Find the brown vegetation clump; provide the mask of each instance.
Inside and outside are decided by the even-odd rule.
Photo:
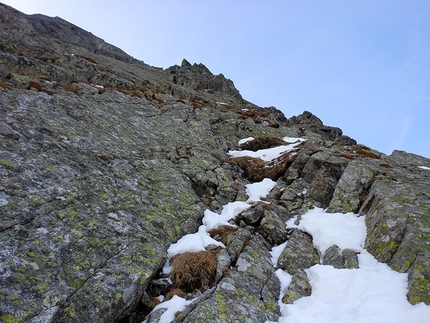
[[[228,160],[229,163],[238,166],[244,170],[244,176],[248,179],[253,182],[257,182],[261,181],[265,178],[269,178],[275,181],[283,176],[288,167],[292,164],[297,154],[297,150],[292,150],[281,155],[277,158],[271,161],[266,162],[259,158],[255,158],[247,156],[232,158]]]
[[[187,295],[186,294],[183,290],[178,288],[173,288],[175,289],[170,290],[166,295],[164,299],[164,301],[167,301],[174,297],[175,295],[180,297],[182,298],[186,298]]]
[[[279,146],[291,144],[286,142],[282,139],[276,137],[266,136],[258,136],[260,137],[256,137],[252,140],[246,142],[240,145],[240,148],[244,150],[250,150],[255,152],[256,151],[263,149],[268,149]]]
[[[279,128],[280,126],[279,124],[268,119],[264,119],[266,120],[262,120],[268,123],[269,127],[275,128]]]
[[[112,88],[112,89],[127,95],[131,95],[139,98],[143,98],[143,96],[137,91],[129,90],[118,88]]]
[[[385,163],[381,164],[379,166],[390,169],[395,168],[389,164]]]
[[[42,91],[42,87],[38,82],[30,81],[29,84],[29,88],[37,89],[38,91]]]
[[[79,54],[74,55],[80,58],[82,58],[94,64],[98,64],[96,60],[91,57],[85,55]]]
[[[361,156],[366,157],[378,159],[380,159],[380,155],[379,157],[378,155],[371,152],[363,149],[360,149],[356,151],[356,154]]]
[[[148,307],[152,310],[154,307],[161,303],[161,301],[156,297],[152,297],[151,299]]]
[[[174,287],[189,292],[202,287],[206,289],[212,284],[216,273],[217,261],[216,251],[213,250],[209,251],[192,252],[187,252],[173,256],[170,260],[170,262],[172,269],[170,276]]]
[[[107,68],[105,71],[115,75],[120,76],[115,70],[111,68]]]
[[[354,160],[355,158],[352,156],[345,154],[340,154],[339,156],[350,160]]]
[[[11,88],[9,86],[3,83],[0,83],[0,87],[8,90]]]
[[[60,83],[58,84],[61,88],[62,87],[66,90],[71,92],[77,95],[79,95],[79,94],[76,88],[69,84],[65,83]]]
[[[192,105],[194,109],[201,109],[203,108],[203,104],[201,104],[197,102],[193,102],[195,101],[191,102]]]
[[[38,59],[43,61],[44,62],[50,61],[55,62],[55,60],[62,58],[58,55],[52,54],[45,54],[40,56],[39,55]]]
[[[266,117],[271,113],[268,111],[260,111],[253,109],[244,109],[239,112],[242,116],[243,116],[247,118],[251,118],[255,119],[259,117]]]
[[[140,91],[144,93],[147,91],[149,91],[149,88],[148,88],[144,86],[136,86],[135,89]]]
[[[165,101],[163,99],[159,98],[154,94],[152,98],[152,100],[156,101],[161,104],[165,103]]]
[[[43,92],[49,95],[53,95],[54,93],[55,92],[46,89],[42,89],[42,93]]]
[[[84,66],[78,63],[74,62],[72,62],[72,66],[73,65],[77,68],[83,70],[84,68]]]
[[[213,238],[220,240],[223,244],[226,244],[228,235],[229,235],[232,233],[237,231],[237,228],[232,226],[224,225],[222,225],[208,231],[209,235]]]

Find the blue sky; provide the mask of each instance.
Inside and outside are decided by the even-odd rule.
[[[318,116],[325,124],[340,127],[345,134],[370,147],[387,154],[397,149],[419,154],[430,158],[430,0],[403,0],[341,1],[273,0],[169,0],[147,1],[130,0],[112,1],[86,0],[0,0],[28,14],[37,13],[61,17],[87,30],[151,65],[165,68],[180,63],[184,57],[192,63],[203,63],[215,74],[222,73],[233,81],[245,99],[263,107],[274,106],[283,111],[287,118],[307,110]]]

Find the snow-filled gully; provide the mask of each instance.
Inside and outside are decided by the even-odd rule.
[[[329,265],[315,265],[305,270],[312,288],[312,295],[296,300],[293,304],[283,304],[282,299],[288,289],[292,276],[281,269],[275,271],[281,285],[279,301],[280,312],[279,323],[302,323],[393,322],[399,323],[422,322],[430,322],[430,307],[422,303],[413,306],[407,300],[407,275],[392,270],[386,264],[380,263],[363,248],[366,235],[365,217],[355,214],[327,213],[322,209],[315,208],[308,211],[297,222],[297,216],[286,222],[286,228],[295,228],[308,233],[312,236],[314,246],[319,252],[322,258],[329,247],[336,245],[341,249],[350,249],[358,253],[359,269],[337,269]],[[162,272],[167,276],[171,271],[170,258],[188,252],[197,252],[216,247],[225,247],[223,243],[211,237],[207,231],[222,226],[234,226],[232,220],[243,211],[251,207],[253,203],[262,201],[277,184],[266,177],[263,181],[246,185],[246,192],[249,199],[245,202],[240,201],[228,203],[219,214],[206,209],[201,225],[196,233],[186,235],[170,246],[167,252],[168,258]],[[256,151],[230,151],[230,156],[235,157],[248,156],[269,161],[292,149],[304,140],[297,138],[285,138],[283,140],[296,143],[286,146],[282,146]],[[156,322],[165,323],[173,321],[177,312],[182,311],[192,302],[176,295],[169,300],[163,302],[163,296],[159,297],[161,303],[155,306],[151,313],[163,308],[165,310]],[[278,258],[289,242],[285,241],[281,245],[273,247],[271,253],[274,272],[277,265]],[[247,138],[240,141],[238,145],[253,139]],[[149,322],[147,317],[142,323]]]

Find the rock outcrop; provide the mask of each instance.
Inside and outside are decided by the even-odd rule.
[[[378,259],[409,275],[409,302],[430,304],[430,242],[430,178],[430,159],[399,151],[388,156],[357,143],[338,128],[326,126],[310,112],[288,119],[276,108],[261,108],[243,99],[233,83],[222,75],[215,76],[202,64],[183,63],[164,70],[155,68],[135,59],[97,37],[61,19],[38,15],[28,16],[0,3],[0,300],[0,321],[8,322],[141,322],[156,304],[156,297],[165,291],[195,300],[175,318],[175,322],[238,322],[278,320],[279,283],[273,270],[281,268],[294,276],[283,302],[289,303],[311,292],[304,270],[321,261],[343,268],[355,268],[357,263],[356,253],[333,246],[323,259],[313,247],[311,237],[297,229],[287,230],[284,222],[314,207],[326,208],[330,212],[354,212],[366,216],[367,231],[366,249]],[[207,208],[217,213],[226,203],[247,200],[245,185],[257,179],[250,167],[262,161],[229,158],[228,151],[240,149],[238,140],[249,137],[260,138],[259,150],[284,137],[307,138],[290,154],[255,169],[278,183],[264,202],[256,203],[233,220],[238,229],[213,236],[224,243],[225,249],[210,248],[217,256],[217,267],[210,279],[192,290],[173,291],[171,283],[159,273],[167,258],[167,248],[186,234],[196,232]],[[275,268],[270,259],[270,249],[288,240]],[[155,312],[147,321],[158,322]]]

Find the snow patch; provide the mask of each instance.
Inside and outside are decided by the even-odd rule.
[[[243,150],[239,151],[237,150],[233,150],[228,153],[232,158],[248,156],[247,157],[259,158],[267,162],[271,161],[277,158],[284,153],[293,150],[297,145],[306,140],[301,138],[296,138],[284,137],[283,140],[287,142],[293,142],[292,144],[279,146],[267,149],[262,149],[257,151]],[[239,145],[247,141],[254,139],[246,138],[246,141],[243,142],[239,141]]]
[[[246,193],[249,197],[246,203],[250,203],[258,201],[267,196],[270,192],[276,185],[276,182],[268,178],[266,178],[259,182],[255,183],[246,185]]]
[[[282,315],[279,319],[278,323],[347,323],[351,322],[394,323],[428,322],[430,315],[430,307],[422,303],[412,306],[407,300],[407,274],[399,273],[393,270],[385,264],[379,262],[363,248],[366,231],[364,217],[359,217],[355,214],[327,213],[321,209],[313,209],[304,214],[299,224],[295,225],[296,217],[287,221],[287,228],[298,228],[311,234],[315,247],[323,254],[331,245],[338,245],[341,249],[350,248],[358,252],[359,269],[337,269],[329,265],[315,265],[306,270],[309,282],[312,286],[312,295],[296,300],[293,304],[286,305],[282,303],[282,298],[287,289],[282,284],[284,278],[281,270],[276,272],[281,282],[281,293],[279,301]]]
[[[277,246],[273,247],[270,253],[272,257],[271,258],[272,263],[275,268],[277,266],[278,260],[282,252],[285,248],[288,242],[289,241],[285,241],[285,242]]]
[[[312,235],[314,244],[322,256],[323,256],[328,248],[336,244],[341,250],[348,248],[358,252],[363,249],[366,234],[365,217],[352,213],[348,213],[344,214],[340,213],[326,213],[323,209],[315,208],[303,215],[298,226],[299,229]]]

